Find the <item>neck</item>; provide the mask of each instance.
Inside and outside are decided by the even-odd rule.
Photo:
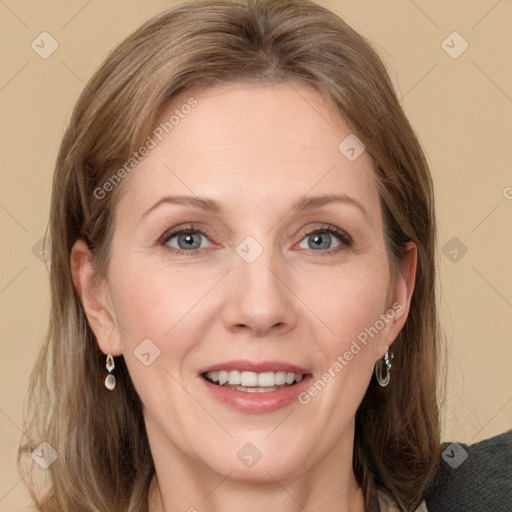
[[[168,489],[166,485],[161,486],[156,476],[152,483],[149,498],[149,512],[172,512],[176,511],[199,512],[205,511],[220,512],[238,512],[242,510],[249,512],[258,512],[272,508],[285,512],[302,512],[306,510],[310,512],[365,512],[365,506],[362,490],[356,484],[345,492],[327,493],[322,492],[318,493],[312,492],[305,493],[293,486],[284,485],[277,481],[273,484],[258,487],[244,486],[220,479],[217,488],[213,488],[209,491],[204,489],[202,498],[182,500]],[[211,495],[217,492],[222,485],[223,490],[215,497]]]
[[[273,475],[271,470],[267,470],[264,476],[254,480],[252,474],[239,476],[233,470],[224,475],[216,472],[196,460],[192,460],[175,446],[170,443],[163,449],[165,439],[158,439],[158,432],[147,425],[156,471],[149,494],[149,512],[173,512],[177,511],[196,512],[210,511],[215,512],[259,512],[270,509],[280,510],[280,512],[327,512],[365,512],[364,495],[356,480],[352,468],[353,427],[341,435],[328,453],[305,471],[286,475]]]

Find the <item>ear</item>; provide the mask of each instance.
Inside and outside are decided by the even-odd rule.
[[[391,346],[404,325],[409,313],[411,300],[415,285],[417,262],[417,245],[410,241],[407,245],[406,253],[400,265],[399,271],[393,289],[391,302],[389,305],[389,311],[394,311],[394,314],[383,340],[384,344],[381,348],[381,358],[386,350],[386,346]]]
[[[106,278],[101,277],[96,274],[89,248],[84,240],[78,239],[71,249],[70,262],[73,284],[83,306],[89,325],[95,336],[99,347],[105,355],[110,353],[114,356],[118,356],[122,353],[122,349],[110,291]]]

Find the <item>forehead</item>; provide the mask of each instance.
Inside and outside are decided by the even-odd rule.
[[[230,84],[182,94],[163,111],[151,136],[152,148],[128,176],[121,201],[132,210],[142,211],[164,194],[182,194],[206,196],[235,209],[251,204],[295,202],[303,196],[337,192],[353,196],[364,203],[379,202],[371,158],[365,151],[355,160],[347,158],[345,139],[351,146],[354,137],[348,124],[331,108],[319,92],[306,85],[294,83],[272,85],[260,85]]]

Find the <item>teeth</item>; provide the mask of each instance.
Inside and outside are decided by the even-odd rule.
[[[234,386],[240,386],[247,389],[240,389],[240,390],[252,392],[263,392],[269,390],[276,390],[275,386],[289,385],[300,382],[305,375],[282,371],[274,372],[266,372],[258,373],[246,371],[234,371],[220,371],[208,372],[206,375],[210,380],[221,385],[228,384]],[[259,388],[257,389],[249,389],[251,388]]]
[[[243,391],[251,393],[276,391],[280,388],[276,387],[251,387],[237,386],[236,385],[235,390],[239,391]]]
[[[228,372],[228,384],[233,385],[240,385],[241,383],[241,373],[238,371],[232,371]]]
[[[249,372],[245,371],[240,373],[240,382],[242,386],[258,386],[258,383],[259,379],[257,374],[253,372]]]
[[[275,385],[275,376],[274,372],[267,372],[263,373],[257,374],[257,378],[258,386],[261,387],[270,387]]]
[[[282,371],[278,371],[280,372],[276,372],[275,377],[275,384],[277,385],[281,385],[285,384],[286,380],[286,372]]]

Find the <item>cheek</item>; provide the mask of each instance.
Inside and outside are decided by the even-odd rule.
[[[346,425],[354,415],[363,398],[371,378],[377,354],[378,341],[389,324],[381,320],[388,308],[387,300],[388,282],[384,277],[387,273],[376,264],[374,269],[365,273],[345,273],[334,278],[322,280],[324,293],[304,293],[305,300],[318,315],[326,328],[322,328],[322,335],[317,338],[318,347],[321,355],[317,356],[318,367],[322,369],[316,374],[310,386],[299,398],[299,403],[313,412],[319,423],[325,430],[326,442],[332,442],[338,434],[341,426]]]
[[[185,323],[192,304],[197,301],[197,295],[186,284],[178,272],[172,279],[164,273],[143,265],[130,267],[120,265],[111,274],[111,288],[118,328],[124,358],[136,388],[145,403],[155,393],[161,381],[165,381],[170,377],[164,370],[175,374],[174,362],[182,360],[192,342],[190,336],[176,336]]]
[[[309,310],[315,313],[318,318],[315,322],[322,334],[322,346],[331,359],[345,352],[350,347],[351,341],[356,339],[360,334],[362,339],[367,329],[374,325],[389,306],[387,302],[389,279],[387,268],[381,261],[375,260],[372,265],[357,266],[342,268],[338,271],[328,270],[316,274],[314,278],[309,277],[303,280],[298,294],[307,306]]]
[[[120,275],[113,274],[115,304],[116,314],[120,324],[124,327],[123,343],[130,344],[139,342],[145,338],[160,340],[172,336],[172,330],[184,319],[190,315],[198,304],[198,300],[212,287],[211,277],[203,279],[186,272],[164,270],[145,266],[144,268],[134,266],[128,272],[131,278],[125,279]]]
[[[111,273],[112,293],[125,362],[138,393],[145,405],[167,403],[170,397],[169,392],[176,401],[181,392],[174,379],[183,380],[180,376],[180,365],[199,341],[203,332],[201,327],[209,318],[198,301],[212,286],[212,278],[195,279],[192,287],[190,273],[153,267],[149,265],[135,265],[131,268],[119,268]],[[180,398],[183,403],[187,403],[187,395]]]

